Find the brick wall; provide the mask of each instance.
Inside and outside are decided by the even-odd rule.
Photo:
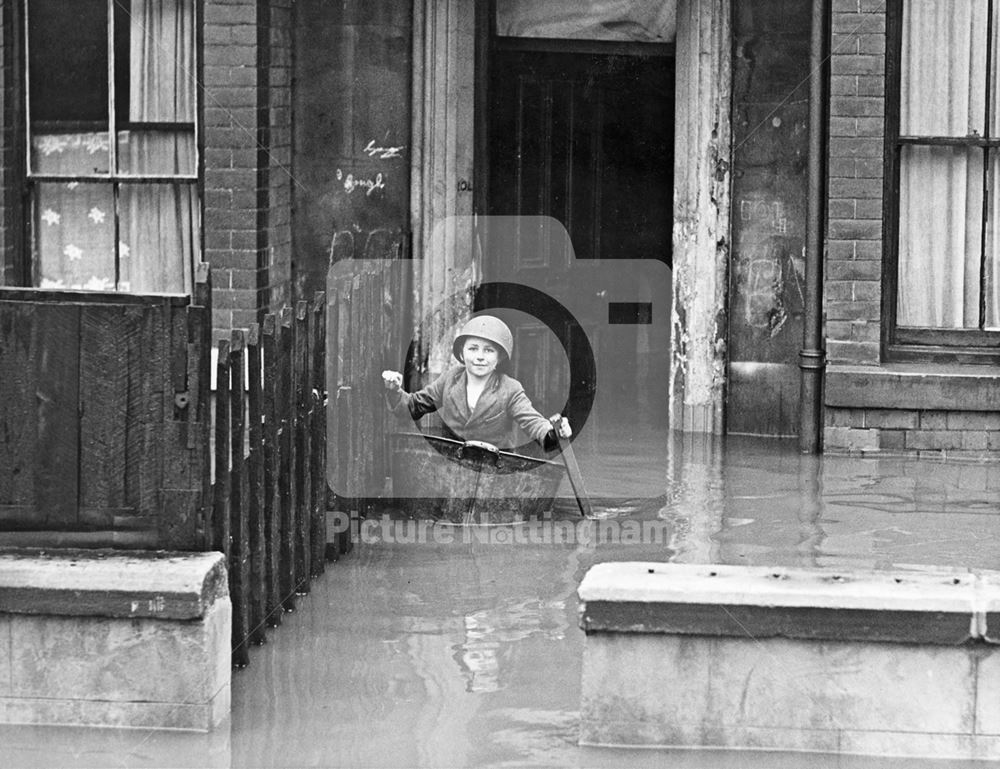
[[[884,121],[885,17],[883,0],[834,0],[832,18],[829,145],[828,232],[824,300],[827,325],[827,354],[829,363],[878,364],[880,355],[883,161]]]
[[[292,109],[293,39],[292,0],[274,0],[271,4],[268,122],[270,134],[270,146],[268,183],[269,236],[268,267],[270,303],[274,308],[302,297],[291,297],[292,249],[292,189],[294,182],[292,175]]]
[[[271,181],[276,160],[271,148],[276,128],[290,132],[290,112],[274,109],[274,99],[290,101],[289,48],[272,52],[272,44],[282,36],[272,25],[288,27],[289,0],[206,0],[204,8],[203,58],[204,66],[205,221],[205,258],[213,268],[213,326],[217,336],[227,336],[233,327],[245,327],[256,319],[260,311],[274,306],[275,299],[287,295],[287,268],[271,273],[272,249],[290,250],[289,238],[272,232],[273,226],[287,231],[288,211],[275,209],[282,197],[272,197]],[[275,119],[285,121],[286,125],[275,125]]]
[[[1000,412],[891,409],[840,408],[827,409],[825,435],[828,450],[857,453],[901,453],[911,455],[956,458],[988,458],[1000,454]]]

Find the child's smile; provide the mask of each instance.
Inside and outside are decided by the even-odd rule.
[[[499,352],[497,347],[489,341],[476,337],[467,337],[462,348],[462,358],[468,374],[477,379],[484,379],[494,372],[499,362]]]

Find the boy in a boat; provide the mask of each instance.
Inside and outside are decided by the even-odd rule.
[[[536,410],[519,382],[502,372],[511,358],[513,337],[507,325],[494,316],[480,315],[468,320],[453,342],[453,353],[460,364],[451,368],[425,387],[413,393],[402,391],[402,374],[386,370],[382,375],[390,409],[397,414],[409,413],[415,421],[428,412],[438,411],[451,438],[488,442],[499,448],[515,448],[518,442],[516,427],[549,451],[557,446],[556,428],[562,438],[569,438],[572,433],[568,420],[558,415],[549,420]]]

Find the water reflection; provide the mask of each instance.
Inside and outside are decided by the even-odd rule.
[[[496,692],[505,685],[504,678],[516,643],[536,634],[551,640],[562,640],[568,628],[565,618],[566,600],[559,598],[550,600],[530,599],[508,602],[504,605],[480,610],[464,616],[464,639],[454,646],[454,657],[465,677],[467,692]]]
[[[615,463],[602,471],[599,453],[585,457],[600,514],[641,518],[649,514],[649,503],[660,503],[654,514],[675,527],[668,557],[677,562],[868,568],[905,567],[930,564],[990,568],[1000,563],[996,524],[1000,505],[1000,470],[996,463],[897,458],[882,459],[800,455],[793,442],[734,437],[675,436],[670,441],[641,443],[632,437],[607,451]],[[616,498],[614,494],[627,485],[631,491]],[[665,476],[657,477],[657,469],[666,467]]]

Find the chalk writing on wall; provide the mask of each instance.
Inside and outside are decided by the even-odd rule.
[[[783,238],[775,237],[753,245],[747,249],[743,267],[744,273],[745,297],[744,318],[747,325],[758,329],[767,330],[772,338],[780,332],[789,318],[790,313],[800,311],[804,304],[802,264],[789,253]]]
[[[383,228],[378,228],[368,232],[362,231],[340,230],[334,233],[330,248],[330,264],[347,259],[382,259],[401,258],[402,252],[401,232]]]
[[[762,223],[769,227],[773,232],[785,235],[788,231],[788,221],[783,201],[778,201],[744,200],[740,204],[740,217],[742,222],[753,222]]]
[[[385,181],[385,175],[381,172],[377,173],[374,177],[362,178],[357,178],[351,173],[344,173],[342,169],[338,168],[336,173],[336,177],[338,181],[343,183],[344,191],[350,194],[360,191],[364,191],[365,195],[370,197],[377,191],[385,190],[386,186]]]
[[[766,332],[773,339],[782,331],[789,319],[804,308],[803,273],[805,260],[798,252],[797,238],[790,231],[788,206],[781,199],[743,199],[739,205],[739,214],[742,225],[737,266],[742,316],[747,326]]]
[[[370,140],[363,150],[370,158],[377,157],[382,160],[397,158],[402,158],[402,152],[405,148],[405,145],[397,146],[376,146],[374,140]]]

